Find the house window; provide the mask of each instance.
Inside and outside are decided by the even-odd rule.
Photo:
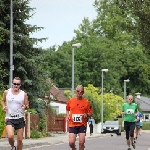
[[[150,120],[149,115],[147,113],[145,116],[145,120],[148,121]]]
[[[51,107],[55,110],[56,114],[59,114],[59,106],[53,106]]]

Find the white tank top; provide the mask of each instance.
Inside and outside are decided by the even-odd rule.
[[[6,118],[13,119],[18,119],[24,117],[24,109],[22,109],[22,105],[24,104],[24,91],[21,90],[19,94],[15,95],[12,94],[11,89],[8,89],[8,92],[6,96],[6,103],[7,109],[6,114]]]

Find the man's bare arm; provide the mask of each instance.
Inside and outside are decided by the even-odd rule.
[[[24,96],[24,101],[25,109],[28,109],[29,107],[29,105],[28,96],[26,92]]]
[[[69,111],[66,110],[66,118],[68,122],[70,118],[69,115]]]
[[[6,104],[6,97],[8,90],[5,90],[3,94],[2,100],[1,103],[2,106],[4,111],[6,111],[7,107]]]

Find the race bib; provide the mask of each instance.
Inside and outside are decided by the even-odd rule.
[[[126,114],[134,114],[134,110],[130,109],[127,109],[126,112]]]
[[[20,117],[19,113],[15,112],[14,113],[10,113],[10,118],[13,119],[19,119],[19,115]]]
[[[72,114],[73,123],[74,122],[82,122],[82,118],[83,114]]]

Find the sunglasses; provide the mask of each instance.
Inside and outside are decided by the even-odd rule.
[[[131,100],[133,99],[128,99]]]
[[[13,83],[13,85],[15,85],[19,86],[21,84],[17,83]]]
[[[78,92],[76,93],[84,93],[84,91],[75,90]]]

